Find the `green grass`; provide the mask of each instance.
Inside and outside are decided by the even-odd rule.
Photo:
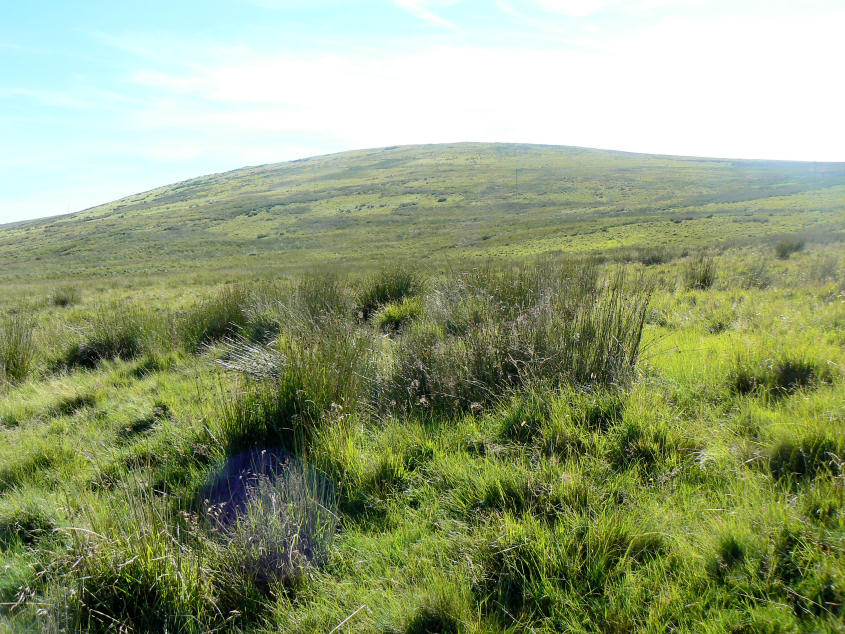
[[[701,161],[537,147],[463,145],[361,152],[198,179],[64,219],[0,229],[0,257],[20,257],[11,239],[25,237],[33,251],[0,272],[0,358],[5,362],[0,388],[0,627],[11,631],[328,632],[395,632],[838,632],[845,618],[845,437],[843,421],[845,345],[839,167],[773,163]],[[306,243],[297,251],[272,251],[247,233],[279,221]],[[520,200],[514,201],[506,175],[519,160],[536,170],[520,171]],[[782,260],[774,249],[788,235],[805,243]],[[57,289],[73,287],[74,301],[56,302]],[[362,252],[364,242],[382,249],[376,257]],[[169,243],[155,242],[170,222]],[[473,217],[484,232],[472,241]]]
[[[10,382],[22,380],[27,377],[33,365],[35,354],[35,346],[33,340],[33,323],[26,315],[16,314],[4,314],[0,323],[0,381]]]

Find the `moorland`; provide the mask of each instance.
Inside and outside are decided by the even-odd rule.
[[[0,626],[15,631],[206,631],[459,632],[527,631],[834,632],[845,630],[845,445],[843,367],[845,360],[845,164],[726,160],[642,155],[550,146],[457,144],[373,149],[238,170],[171,185],[70,215],[0,226]]]

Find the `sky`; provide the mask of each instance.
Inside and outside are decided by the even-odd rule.
[[[149,0],[133,2],[54,0],[0,1],[0,223],[66,213],[203,174],[345,150],[403,144],[469,141],[542,143],[681,155],[845,162],[845,82],[841,79],[845,48],[845,0],[383,0],[358,3],[335,0]]]

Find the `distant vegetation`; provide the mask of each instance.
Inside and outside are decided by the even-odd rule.
[[[42,282],[47,288],[76,287],[117,278],[137,282],[155,276],[182,284],[239,277],[270,277],[308,271],[334,263],[354,268],[403,270],[408,266],[449,264],[465,267],[491,257],[517,259],[555,253],[588,254],[651,265],[693,252],[768,243],[784,258],[801,242],[839,242],[845,233],[845,163],[799,163],[680,158],[551,146],[467,143],[364,150],[211,175],[159,188],[75,214],[0,227],[0,284],[15,293]],[[519,169],[519,190],[514,189],[515,169]]]
[[[18,257],[18,237],[34,250],[0,274],[0,627],[14,631],[484,632],[635,631],[723,632],[841,631],[845,611],[845,463],[842,204],[837,166],[823,166],[814,177],[801,165],[678,160],[560,149],[472,146],[374,151],[198,179],[58,221],[0,228],[0,257]],[[271,218],[314,231],[313,248],[243,255],[244,235]],[[520,177],[520,200],[507,187],[507,168],[522,154],[578,173]],[[291,188],[292,218],[246,186],[263,178]],[[98,260],[51,251],[101,238]],[[384,191],[405,199],[394,211],[364,186],[375,172]],[[471,238],[482,200],[491,201],[482,241]],[[466,170],[489,175],[499,160],[504,168],[483,184]],[[171,224],[172,244],[159,243],[156,231]]]

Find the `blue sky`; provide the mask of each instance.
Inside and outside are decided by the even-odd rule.
[[[532,142],[703,156],[845,161],[845,90],[841,68],[845,55],[845,3],[841,0],[766,1],[642,0],[390,0],[356,3],[327,0],[147,0],[143,2],[5,1],[0,18],[0,222],[65,213],[190,177],[239,167],[350,149],[409,143],[468,141]]]

